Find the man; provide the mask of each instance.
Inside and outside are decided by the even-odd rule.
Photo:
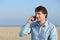
[[[48,14],[46,8],[42,6],[38,6],[35,10],[35,19],[34,16],[31,16],[28,20],[26,26],[25,24],[21,30],[20,35],[20,36],[24,36],[30,34],[31,32],[31,40],[57,40],[57,31],[54,25],[49,22],[48,23],[47,16]],[[34,21],[35,20],[37,21]]]

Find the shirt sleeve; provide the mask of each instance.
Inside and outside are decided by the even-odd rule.
[[[57,31],[55,26],[54,25],[50,33],[50,38],[48,39],[53,40],[57,40]]]
[[[27,25],[22,26],[21,30],[19,34],[20,37],[28,35],[31,31],[31,28],[29,23],[25,24]]]

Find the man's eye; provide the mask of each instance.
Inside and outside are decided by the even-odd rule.
[[[39,15],[40,15],[40,13],[36,13]]]

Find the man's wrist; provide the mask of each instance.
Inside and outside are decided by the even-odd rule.
[[[32,23],[28,21],[27,23],[30,24]]]
[[[27,24],[32,24],[29,22],[27,22]]]

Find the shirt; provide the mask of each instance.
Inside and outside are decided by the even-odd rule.
[[[38,23],[39,22],[34,22],[30,24],[28,23],[23,26],[20,33],[19,34],[21,37],[27,35],[31,33],[31,40],[57,40],[57,32],[56,28],[53,24],[48,22],[47,20],[41,27]]]

